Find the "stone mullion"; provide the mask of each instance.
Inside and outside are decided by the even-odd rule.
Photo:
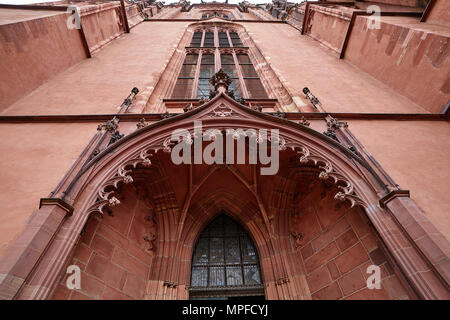
[[[247,88],[244,81],[242,71],[234,49],[233,49],[232,56],[233,54],[233,59],[235,64],[239,79],[240,85],[241,85],[242,95],[245,99],[249,98],[249,96]],[[234,47],[229,34],[229,30],[226,31],[226,32],[229,43],[231,48],[232,48]]]
[[[221,60],[219,48],[218,31],[217,27],[214,27],[214,40],[215,52],[214,50],[215,58],[215,73],[216,73],[220,70],[221,66]]]
[[[248,90],[244,81],[244,79],[241,68],[239,62],[237,58],[236,51],[235,53],[234,49],[232,53],[236,69],[238,74],[239,82],[241,87],[242,93],[242,97],[245,99],[249,98]]]
[[[196,67],[196,70],[193,83],[193,87],[191,93],[191,97],[192,99],[196,99],[197,95],[199,80],[200,71],[201,65],[202,54],[202,50],[199,50],[199,54]]]

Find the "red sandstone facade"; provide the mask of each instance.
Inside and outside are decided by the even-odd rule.
[[[156,2],[64,2],[27,6],[0,6],[1,75],[0,88],[0,122],[2,161],[0,175],[0,298],[6,299],[190,299],[196,290],[192,274],[201,235],[215,218],[224,213],[244,229],[255,248],[262,292],[267,299],[449,299],[450,208],[448,160],[450,156],[448,109],[450,93],[450,21],[448,1],[380,0],[376,2],[358,1],[308,2],[298,5],[278,1],[265,5],[212,3],[192,4],[183,1],[167,5]],[[203,133],[213,129],[225,136],[226,129],[279,129],[279,171],[274,175],[260,175],[261,164],[174,164],[170,156],[176,144],[170,138],[175,129],[194,133],[194,121],[202,121]],[[373,264],[381,269],[381,289],[367,289],[367,268]],[[81,289],[67,289],[67,266],[77,265],[81,272]],[[82,29],[67,29],[69,5],[79,5]],[[380,7],[380,29],[370,29],[366,10],[371,4]],[[208,84],[210,74],[216,74],[211,95],[197,89]],[[232,295],[250,295],[250,286],[234,287]],[[220,69],[230,71],[231,79],[216,78]],[[214,296],[227,296],[227,290],[222,290]],[[219,266],[228,273],[230,266]]]

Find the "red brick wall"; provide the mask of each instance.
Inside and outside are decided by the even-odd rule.
[[[305,290],[308,285],[312,299],[409,299],[408,294],[378,245],[375,234],[361,210],[357,208],[350,209],[348,205],[333,200],[336,188],[325,187],[320,181],[314,183],[306,195],[302,194],[298,197],[300,201],[290,222],[298,230],[305,232],[300,247],[293,251],[289,240],[280,242],[280,252],[293,252],[296,263],[301,268],[292,268],[288,276],[294,281],[298,275],[296,271],[306,270],[300,274],[306,277]],[[103,220],[96,216],[90,218],[68,265],[75,264],[81,268],[81,290],[68,290],[65,286],[67,275],[63,273],[52,299],[144,299],[153,295],[160,289],[161,275],[149,282],[151,272],[158,274],[162,265],[169,266],[174,258],[167,248],[159,253],[164,255],[164,259],[158,262],[157,257],[153,258],[153,251],[148,251],[149,245],[144,239],[152,227],[148,219],[154,212],[147,202],[136,197],[133,187],[126,187],[122,193],[120,206],[114,208],[112,217],[105,213]],[[367,267],[373,264],[381,267],[382,289],[370,290],[366,288]],[[260,258],[264,273],[268,275],[273,262],[281,258],[286,265],[290,263],[286,255],[277,255],[266,257],[263,253]],[[161,235],[155,243],[157,249],[169,240]],[[164,226],[170,234],[174,232],[176,224],[170,223]],[[183,288],[176,297],[183,297],[180,292],[186,293]],[[266,284],[270,282],[271,278],[265,278]],[[219,210],[207,210],[212,213]],[[246,214],[250,212],[246,206]],[[137,186],[136,191],[143,187]],[[256,245],[262,245],[256,240]]]
[[[143,299],[146,287],[153,254],[147,250],[148,244],[143,240],[148,230],[148,222],[145,218],[148,214],[148,209],[143,201],[137,200],[129,189],[124,194],[121,205],[114,209],[114,216],[105,215],[103,219],[93,215],[88,222],[78,244],[75,249],[73,257],[69,265],[76,264],[81,268],[81,290],[68,290],[65,285],[67,276],[63,276],[52,298],[61,300],[92,299],[114,300],[131,299]]]
[[[303,198],[293,221],[297,228],[305,230],[300,251],[303,258],[309,287],[313,299],[409,299],[407,292],[395,274],[392,267],[388,262],[383,252],[378,246],[376,237],[361,209],[357,208],[350,209],[346,204],[337,202],[332,198],[336,192],[334,188],[327,190],[322,189],[316,184],[313,191]],[[366,273],[367,267],[373,264],[381,267],[382,288],[370,290],[366,286],[366,280],[371,274]]]

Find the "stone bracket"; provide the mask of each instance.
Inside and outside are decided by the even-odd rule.
[[[379,203],[382,208],[386,208],[387,203],[394,199],[394,198],[401,197],[410,197],[410,191],[408,190],[393,190],[387,194],[380,199],[379,202]]]
[[[39,206],[39,210],[42,206],[51,205],[55,205],[61,208],[66,211],[66,216],[71,216],[73,213],[74,209],[75,208],[60,198],[41,198],[40,201]]]

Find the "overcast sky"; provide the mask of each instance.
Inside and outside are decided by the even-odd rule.
[[[28,4],[46,2],[53,2],[56,0],[0,0],[1,5],[2,4]],[[269,0],[247,0],[248,2],[256,4],[265,3],[270,3],[273,1]],[[230,5],[231,4],[236,4],[241,2],[244,0],[229,0]],[[168,4],[174,2],[178,2],[175,0],[166,0],[165,3]],[[191,0],[190,3],[199,3],[202,1],[200,0]],[[303,1],[301,0],[290,0],[290,2],[298,3]],[[219,0],[217,1],[221,2],[224,0]],[[205,2],[209,2],[211,1],[207,1]]]

